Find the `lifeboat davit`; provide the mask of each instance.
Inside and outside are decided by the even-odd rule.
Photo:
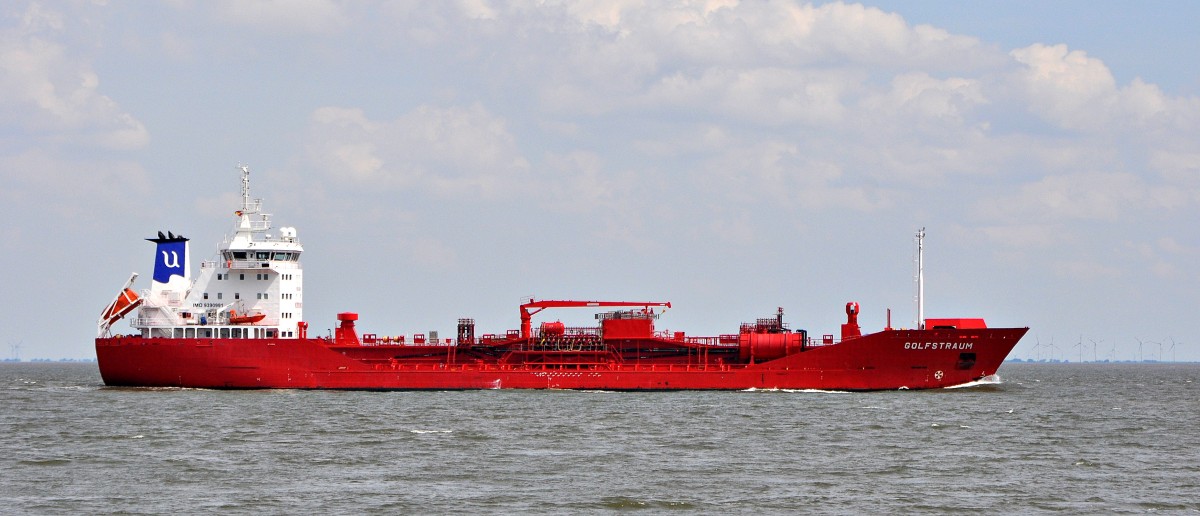
[[[122,318],[139,305],[141,304],[142,300],[131,288],[126,288],[117,295],[116,299],[103,310],[101,316],[101,321],[110,326]]]
[[[263,320],[265,318],[265,314],[261,313],[241,314],[240,315],[235,311],[231,310],[229,320],[230,324],[253,324]]]

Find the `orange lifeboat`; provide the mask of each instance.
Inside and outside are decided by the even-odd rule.
[[[253,324],[263,320],[265,318],[265,314],[261,313],[243,314],[239,314],[235,311],[231,309],[229,320],[230,324]]]
[[[126,288],[102,311],[101,320],[107,325],[111,325],[118,321],[139,305],[141,304],[142,300],[132,289]]]

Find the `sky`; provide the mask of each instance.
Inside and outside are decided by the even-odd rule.
[[[233,225],[240,187],[239,163],[250,167],[252,189],[279,226],[295,226],[305,249],[305,317],[318,334],[334,326],[337,312],[358,311],[361,331],[383,334],[453,333],[457,317],[475,317],[481,334],[516,328],[522,298],[671,301],[657,327],[694,335],[720,335],[783,307],[788,324],[814,334],[837,333],[847,301],[859,301],[866,330],[915,323],[914,233],[926,227],[926,316],[985,318],[990,326],[1032,328],[1013,358],[1200,360],[1200,336],[1194,323],[1200,302],[1200,34],[1197,2],[878,1],[865,3],[776,1],[374,2],[318,0],[165,1],[161,2],[3,2],[0,10],[0,257],[2,355],[52,359],[94,357],[94,321],[132,271],[143,274],[136,287],[148,288],[155,232],[168,230],[192,238],[193,265],[211,256]],[[537,317],[592,325],[591,312],[562,310]]]

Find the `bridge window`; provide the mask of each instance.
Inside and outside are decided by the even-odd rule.
[[[265,260],[270,258],[270,253],[268,252],[257,252],[256,255],[256,259],[261,260]]]
[[[209,299],[209,295],[206,291],[202,296],[204,300],[205,300]]]
[[[243,251],[235,251],[231,254],[233,254],[233,259],[240,260],[245,260],[247,257],[247,253]]]

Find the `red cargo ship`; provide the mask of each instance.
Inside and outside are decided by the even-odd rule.
[[[990,328],[979,318],[925,319],[923,313],[922,231],[918,233],[918,329],[893,329],[863,335],[857,322],[858,304],[846,304],[847,319],[837,339],[832,333],[816,337],[784,323],[782,307],[771,317],[740,325],[736,333],[703,337],[657,331],[654,324],[669,302],[530,300],[520,306],[520,328],[497,334],[476,335],[473,319],[459,319],[455,338],[442,340],[436,335],[384,336],[356,331],[357,313],[340,313],[332,337],[310,337],[302,315],[302,250],[294,228],[281,227],[277,236],[270,235],[271,218],[249,194],[249,171],[242,166],[242,199],[233,234],[221,243],[217,259],[202,262],[198,279],[192,280],[188,239],[171,233],[148,239],[157,245],[152,287],[138,294],[131,290],[136,272],[101,314],[96,342],[98,364],[105,384],[115,386],[225,388],[371,389],[485,389],[502,388],[638,390],[710,389],[794,389],[869,390],[942,388],[974,382],[992,375],[1029,328]],[[598,310],[596,327],[568,327],[556,320],[533,326],[532,316],[548,308],[573,308]],[[111,335],[112,325],[136,308],[132,335]]]

